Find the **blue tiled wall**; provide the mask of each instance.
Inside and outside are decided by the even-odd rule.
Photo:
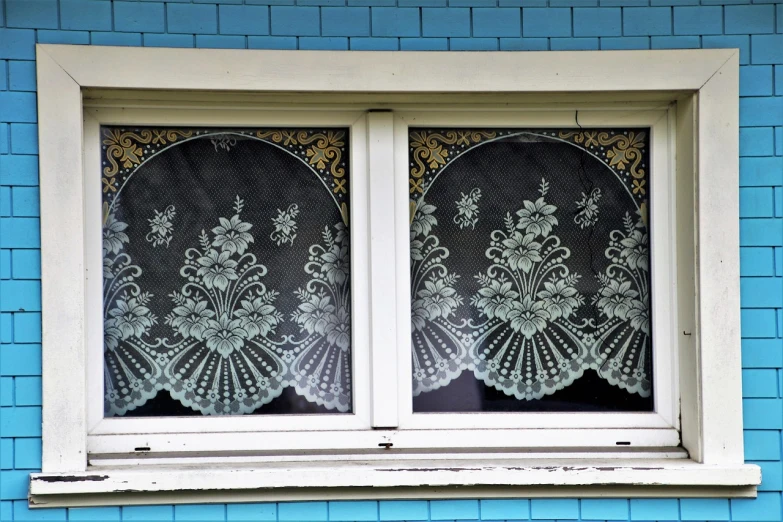
[[[783,50],[783,2],[772,0],[163,0],[0,0],[0,520],[152,520],[363,521],[493,520],[780,521],[783,484],[781,433],[783,426]],[[762,466],[764,479],[757,499],[579,499],[339,502],[194,506],[108,507],[103,508],[27,510],[26,494],[28,473],[40,467],[41,344],[39,222],[34,42],[104,45],[285,49],[480,50],[537,51],[568,49],[639,49],[739,47],[741,51],[740,149],[742,313],[745,440],[746,459]]]

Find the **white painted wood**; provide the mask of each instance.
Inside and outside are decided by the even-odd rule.
[[[320,51],[294,51],[89,47],[46,45],[46,49],[80,85],[101,88],[184,90],[244,91],[398,93],[439,93],[472,92],[480,93],[628,91],[697,90],[730,56],[731,50],[679,50],[523,53],[495,52],[469,52],[451,53],[429,52],[373,52],[351,53]]]
[[[701,444],[701,412],[700,405],[701,388],[699,379],[694,376],[699,376],[698,330],[695,318],[696,311],[693,302],[696,295],[695,271],[696,265],[696,236],[694,226],[694,210],[697,204],[694,193],[697,168],[696,148],[698,143],[696,115],[696,94],[682,96],[677,102],[676,163],[677,220],[679,229],[677,237],[677,250],[683,260],[678,266],[678,307],[679,324],[677,329],[680,376],[679,386],[680,391],[681,432],[683,445],[689,452],[693,460],[700,461],[702,453]]]
[[[59,472],[84,470],[86,465],[85,358],[85,281],[90,275],[85,272],[84,251],[82,172],[82,125],[81,96],[79,85],[45,52],[39,48],[37,52],[38,116],[43,125],[39,125],[39,164],[40,168],[42,288],[43,402],[42,434],[43,442],[43,470],[50,472]]]
[[[370,213],[371,333],[372,428],[393,428],[398,425],[397,412],[397,345],[399,341],[396,330],[398,313],[396,278],[397,272],[395,234],[395,197],[393,116],[391,112],[371,112],[367,115],[368,123],[368,157],[370,188]],[[403,294],[401,300],[408,294]]]
[[[365,453],[369,451],[380,451],[387,446],[395,450],[428,450],[475,451],[503,449],[524,452],[529,449],[556,448],[599,448],[616,450],[622,446],[634,452],[636,447],[651,448],[676,448],[679,444],[679,433],[673,429],[609,429],[458,429],[398,430],[322,431],[316,434],[304,431],[267,432],[260,436],[246,433],[193,433],[176,435],[147,433],[110,435],[91,435],[88,440],[88,454],[134,454],[137,448],[148,448],[143,454],[180,453],[202,454],[207,453],[265,452],[285,454],[299,452],[346,452]]]
[[[178,456],[146,456],[140,453],[132,456],[91,456],[89,464],[92,471],[97,471],[101,468],[114,469],[125,467],[152,466],[205,466],[209,465],[232,466],[293,462],[327,462],[335,460],[331,454],[292,455],[277,454],[260,456],[248,455],[215,455],[182,457]],[[671,459],[689,460],[687,452],[681,448],[664,449],[646,448],[639,448],[636,452],[604,450],[598,449],[573,451],[526,451],[523,457],[527,460],[584,460],[617,459],[628,461],[637,461]],[[372,461],[413,461],[426,460],[452,462],[455,458],[466,461],[481,462],[485,460],[513,460],[521,458],[519,453],[504,452],[500,451],[456,454],[440,452],[431,453],[390,451],[372,453]],[[368,454],[346,454],[341,456],[341,461],[367,461]]]
[[[32,485],[33,503],[55,501],[64,504],[238,500],[242,499],[456,497],[471,496],[572,495],[754,495],[760,470],[742,462],[739,324],[737,201],[737,50],[528,53],[352,53],[152,49],[38,45],[44,343],[43,470],[64,475],[37,476]],[[138,107],[137,123],[171,123],[170,111],[178,112],[181,124],[224,125],[227,120],[259,126],[283,114],[302,125],[342,120],[351,108],[353,179],[352,235],[370,238],[369,173],[356,171],[367,164],[364,118],[357,111],[378,107],[416,112],[426,108],[453,114],[455,126],[482,108],[485,114],[474,121],[511,121],[527,108],[526,125],[570,125],[573,112],[579,109],[581,125],[600,126],[650,120],[676,100],[676,123],[668,134],[677,145],[676,190],[668,210],[677,209],[667,229],[676,233],[676,264],[660,265],[676,282],[678,328],[670,336],[680,360],[675,362],[671,398],[657,401],[657,415],[605,422],[604,429],[478,429],[369,431],[370,419],[369,349],[371,336],[369,247],[353,249],[354,365],[368,370],[355,381],[355,412],[336,431],[327,423],[311,431],[305,420],[284,421],[276,427],[310,431],[262,431],[235,418],[225,425],[239,430],[213,434],[195,419],[181,423],[188,434],[177,436],[173,419],[132,426],[96,421],[88,443],[85,404],[98,387],[85,388],[86,361],[98,332],[85,315],[94,283],[89,277],[91,230],[82,226],[96,210],[88,208],[95,193],[83,190],[82,151],[87,173],[94,158],[82,138],[82,91],[116,123],[133,123],[124,107]],[[172,452],[202,451],[215,458],[247,451],[280,459],[302,451],[328,456],[304,482],[302,468],[254,464],[229,471],[202,464],[172,468],[152,468],[127,478],[122,470],[104,472],[108,480],[57,480],[87,470],[85,451],[134,455],[139,440],[154,444],[151,454],[172,459]],[[407,291],[407,244],[400,215],[408,175],[399,167],[391,184],[391,226],[395,283],[389,286],[397,302],[391,322],[396,329],[400,383],[409,372],[408,312],[399,297]],[[676,452],[662,452],[673,460],[637,459],[629,470],[622,459],[610,459],[608,474],[575,457],[581,448],[619,451],[613,444],[631,439],[632,447],[674,447],[679,439],[677,429],[655,429],[659,424],[676,426],[677,381],[682,388],[682,441],[692,457],[683,463]],[[340,455],[378,452],[379,442],[397,449],[439,451],[441,471],[384,470]],[[477,455],[468,466],[448,451],[476,448],[475,439],[494,452],[518,453],[532,448],[565,447],[573,451],[552,453],[557,462],[545,472],[530,466],[497,465]],[[409,387],[398,385],[397,411],[402,421],[410,404]],[[168,483],[170,494],[128,497],[127,490],[152,490]],[[340,466],[341,460],[356,462],[360,470]],[[87,136],[95,130],[89,116],[85,121]],[[408,161],[398,150],[391,163]],[[352,481],[350,486],[333,488],[335,481]],[[485,484],[477,489],[443,487]],[[91,405],[90,422],[101,414]]]
[[[589,461],[585,460],[550,460],[488,460],[479,464],[472,461],[419,461],[414,464],[409,462],[365,461],[334,463],[281,463],[246,467],[216,467],[205,469],[181,469],[161,467],[141,467],[130,470],[98,470],[68,475],[68,481],[57,481],[57,474],[34,474],[30,477],[33,506],[53,506],[57,502],[56,495],[96,495],[135,491],[170,492],[165,497],[170,502],[185,491],[223,491],[262,490],[280,492],[275,498],[281,498],[285,491],[319,487],[320,498],[333,498],[331,491],[337,488],[358,488],[371,487],[375,498],[390,488],[448,488],[428,493],[433,498],[452,497],[453,486],[502,488],[509,486],[545,486],[552,490],[573,486],[611,485],[634,487],[633,496],[660,485],[678,486],[681,492],[693,486],[702,487],[707,485],[726,489],[720,492],[727,496],[735,488],[760,483],[759,467],[748,465],[699,465],[688,461],[654,460],[643,463],[611,459]],[[410,497],[411,493],[397,489],[387,493],[393,498]],[[347,493],[349,499],[361,494],[353,489]],[[233,495],[224,497],[230,501],[237,497]],[[746,496],[754,494],[744,489]]]
[[[404,167],[397,167],[397,177],[408,179],[408,127],[415,126],[487,128],[564,127],[608,127],[620,125],[650,127],[651,166],[651,217],[651,262],[654,290],[652,303],[655,409],[654,414],[632,414],[526,413],[522,415],[510,415],[506,413],[485,413],[474,415],[440,413],[434,414],[413,414],[410,387],[411,364],[410,359],[410,342],[398,342],[401,367],[399,372],[400,388],[400,427],[407,429],[541,428],[667,427],[679,428],[677,354],[677,282],[676,217],[673,211],[676,200],[674,188],[675,172],[672,166],[674,157],[671,140],[673,114],[670,103],[656,108],[633,111],[616,110],[555,110],[549,113],[509,110],[502,113],[479,111],[468,112],[418,111],[396,111],[395,143],[399,164],[405,159]],[[409,222],[398,219],[396,225],[400,234],[405,233],[405,239],[397,244],[399,263],[409,264],[410,248],[408,238]],[[410,327],[407,321],[400,325],[405,331],[398,331],[398,339],[410,339]],[[680,261],[692,262],[686,258]]]
[[[697,222],[698,267],[697,284],[700,363],[699,367],[702,449],[701,461],[705,463],[743,463],[739,264],[739,181],[738,177],[739,77],[739,51],[734,50],[732,57],[700,88],[698,96],[698,143]]]

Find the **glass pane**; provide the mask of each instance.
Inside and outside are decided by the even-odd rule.
[[[649,183],[648,179],[649,129],[465,129],[411,128],[410,133],[410,163],[412,340],[414,412],[647,411],[653,410],[648,217]]]
[[[348,210],[349,194],[348,129],[242,129],[101,127],[102,152],[105,402],[105,416],[152,416],[335,413],[351,412],[351,331]]]

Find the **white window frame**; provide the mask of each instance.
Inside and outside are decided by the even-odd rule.
[[[30,477],[31,506],[244,501],[252,499],[553,496],[753,496],[760,481],[759,467],[743,463],[739,321],[738,140],[738,50],[511,53],[367,53],[153,49],[37,45],[41,190],[43,334],[43,471]],[[351,125],[354,361],[357,376],[353,415],[285,418],[103,419],[100,409],[102,361],[102,335],[91,295],[101,294],[90,268],[100,267],[99,218],[97,172],[99,123],[170,123],[172,113],[179,125]],[[437,414],[439,430],[429,414],[410,414],[410,322],[406,124],[573,127],[577,113],[582,126],[642,125],[653,128],[653,244],[656,413],[650,414],[481,414],[481,431],[469,415]]]

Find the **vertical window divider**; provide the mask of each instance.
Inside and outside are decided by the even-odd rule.
[[[367,149],[368,153],[370,233],[370,309],[371,408],[371,427],[376,428],[396,428],[398,424],[398,348],[398,317],[399,309],[398,302],[401,298],[397,278],[399,270],[407,270],[407,265],[400,267],[400,260],[396,248],[396,228],[395,198],[397,190],[395,185],[394,128],[392,111],[380,112],[369,111],[368,116]]]

